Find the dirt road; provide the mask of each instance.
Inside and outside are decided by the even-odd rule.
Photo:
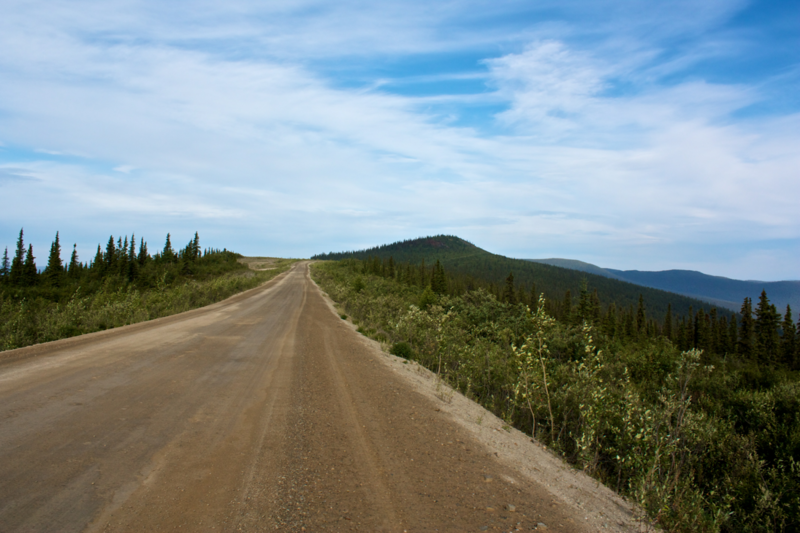
[[[491,531],[510,530],[592,531],[598,528],[541,484],[517,470],[455,420],[435,398],[425,394],[337,316],[308,276],[308,264],[301,263],[267,285],[206,308],[146,323],[0,354],[0,531]]]

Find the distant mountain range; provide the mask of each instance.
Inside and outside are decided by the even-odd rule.
[[[652,288],[673,292],[708,302],[738,312],[745,297],[751,297],[755,307],[762,290],[766,290],[769,299],[778,309],[781,314],[785,313],[787,303],[791,306],[795,317],[800,309],[800,281],[780,281],[776,282],[754,281],[745,281],[709,275],[697,271],[683,270],[650,271],[620,270],[605,268],[577,260],[552,258],[550,259],[530,259],[530,261],[588,273]]]

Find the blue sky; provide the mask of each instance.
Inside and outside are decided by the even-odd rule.
[[[681,267],[741,279],[800,279],[800,6],[797,2],[503,1],[418,2],[280,1],[184,2],[4,0],[0,11],[0,245],[12,248],[21,226],[42,264],[57,230],[66,253],[75,242],[84,261],[112,234],[144,236],[152,250],[161,247],[168,231],[180,247],[198,230],[204,246],[227,247],[245,254],[307,257],[317,252],[354,249],[437,233],[456,234],[492,252],[523,258],[566,257],[620,269],[661,270]]]

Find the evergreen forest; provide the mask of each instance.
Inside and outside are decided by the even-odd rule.
[[[438,235],[424,238],[403,241],[359,251],[315,255],[311,259],[334,260],[349,258],[364,260],[371,258],[387,260],[391,257],[394,263],[433,265],[437,260],[447,271],[453,282],[447,289],[456,295],[480,286],[499,298],[503,293],[509,273],[513,273],[515,287],[527,294],[539,291],[544,293],[552,309],[560,305],[567,291],[576,299],[585,280],[602,302],[604,308],[613,304],[616,313],[638,308],[640,296],[648,308],[648,317],[662,324],[669,310],[679,316],[689,315],[704,307],[708,309],[710,304],[700,300],[611,278],[521,259],[515,259],[491,253],[455,236]],[[727,309],[718,309],[717,316],[731,318],[735,314]]]
[[[703,308],[703,303],[658,290],[655,301],[642,287],[627,284],[595,286],[596,277],[530,269],[525,276],[509,268],[498,283],[500,269],[519,264],[499,259],[496,264],[469,243],[434,237],[366,251],[320,256],[339,260],[313,264],[313,277],[365,334],[383,343],[388,351],[431,369],[441,380],[491,410],[509,424],[539,439],[564,459],[641,505],[646,514],[643,520],[671,531],[800,531],[800,347],[791,307],[781,314],[763,291],[757,303],[745,298],[740,313]],[[614,287],[634,288],[640,293],[615,299]],[[664,309],[655,314],[650,305]]]
[[[74,244],[68,262],[63,260],[59,232],[54,236],[44,269],[38,267],[32,246],[24,243],[24,230],[21,230],[12,254],[5,247],[0,272],[0,350],[8,350],[152,319],[207,305],[259,284],[285,270],[291,261],[286,261],[276,269],[265,272],[255,272],[239,261],[240,255],[224,249],[201,249],[198,233],[183,247],[175,251],[168,233],[164,245],[151,256],[146,240],[139,238],[138,246],[134,235],[116,238],[111,236],[105,246],[98,245],[94,258],[89,261],[81,261]]]

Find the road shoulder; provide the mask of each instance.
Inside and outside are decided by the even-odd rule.
[[[528,481],[541,487],[553,496],[549,506],[566,508],[575,521],[584,525],[590,530],[624,532],[639,531],[643,524],[635,518],[641,515],[636,506],[583,472],[574,469],[540,443],[529,436],[513,428],[484,408],[438,380],[434,373],[415,363],[387,353],[378,342],[361,335],[351,321],[347,320],[349,326],[372,355],[390,370],[403,378],[417,392],[435,403],[442,412],[471,435],[473,439],[506,466],[517,472]],[[331,298],[314,283],[323,296],[331,312],[338,317],[339,312]]]

